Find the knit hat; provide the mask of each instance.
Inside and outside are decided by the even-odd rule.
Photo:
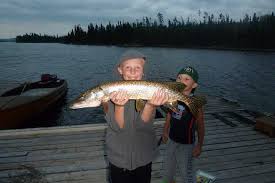
[[[179,71],[178,75],[182,74],[186,74],[189,75],[197,84],[199,76],[198,73],[193,67],[189,66],[184,68],[183,68]]]
[[[129,50],[125,52],[124,52],[120,58],[119,61],[121,63],[127,60],[132,59],[141,58],[145,60],[146,60],[146,56],[139,52],[135,50]]]

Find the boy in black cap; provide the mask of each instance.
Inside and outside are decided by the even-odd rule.
[[[164,142],[167,142],[166,155],[164,162],[163,183],[174,183],[175,181],[176,168],[179,168],[180,175],[181,177],[181,181],[185,183],[195,183],[195,174],[193,168],[192,158],[199,156],[201,152],[204,139],[204,117],[202,107],[197,116],[193,116],[185,104],[179,101],[178,106],[178,112],[171,112],[167,113],[166,120],[162,137]],[[181,69],[177,75],[176,81],[185,84],[186,86],[182,94],[192,97],[194,92],[198,85],[198,72],[193,68],[189,66]],[[195,144],[195,128],[197,125],[198,137],[198,142],[199,143]]]

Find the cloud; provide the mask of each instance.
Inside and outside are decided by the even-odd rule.
[[[19,34],[23,34],[29,32],[35,32],[40,33],[41,29],[45,32],[50,34],[52,32],[61,34],[65,34],[75,25],[79,24],[87,27],[89,23],[104,24],[109,23],[107,22],[115,23],[120,20],[131,21],[141,20],[145,16],[155,19],[158,12],[161,12],[164,16],[165,20],[174,18],[175,17],[192,18],[197,19],[199,10],[203,13],[204,12],[212,13],[217,16],[219,13],[228,14],[232,18],[237,20],[244,17],[245,13],[251,14],[255,12],[258,14],[271,13],[275,8],[275,3],[271,0],[260,1],[258,0],[197,0],[113,0],[84,0],[80,1],[74,0],[47,0],[42,1],[32,0],[0,0],[0,38],[7,37],[7,35],[12,35],[13,37]],[[12,29],[14,33],[7,32]]]

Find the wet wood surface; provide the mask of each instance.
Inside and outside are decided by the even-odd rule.
[[[0,183],[17,183],[21,182],[54,183],[80,183],[107,182],[107,166],[104,146],[105,144],[105,137],[106,124],[93,124],[73,126],[42,128],[10,130],[0,130]],[[254,183],[268,183],[275,182],[275,138],[271,138],[266,135],[254,130],[255,120],[255,113],[243,109],[235,103],[233,103],[214,97],[208,97],[208,103],[205,109],[205,118],[206,130],[205,143],[203,147],[203,152],[199,158],[195,160],[195,167],[212,175],[217,178],[216,182],[227,183],[245,182]],[[160,155],[153,161],[152,182],[155,183],[160,182],[163,158],[165,149],[165,143],[160,146]],[[164,119],[160,118],[155,120],[155,129],[158,136],[160,136],[163,128]]]

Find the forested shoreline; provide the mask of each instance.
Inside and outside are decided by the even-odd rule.
[[[258,16],[254,13],[251,17],[247,13],[245,17],[237,21],[232,20],[228,15],[219,14],[218,16],[204,12],[202,20],[198,21],[194,20],[179,18],[175,17],[174,19],[165,21],[163,15],[160,13],[157,14],[157,18],[153,19],[149,17],[143,17],[143,19],[135,22],[124,22],[120,21],[115,24],[99,25],[90,23],[85,31],[80,25],[76,25],[70,32],[63,36],[53,35],[43,35],[35,33],[16,36],[16,42],[47,43],[83,44],[92,45],[109,45],[132,46],[154,46],[175,47],[198,48],[233,49],[275,49],[275,18],[274,13]]]

